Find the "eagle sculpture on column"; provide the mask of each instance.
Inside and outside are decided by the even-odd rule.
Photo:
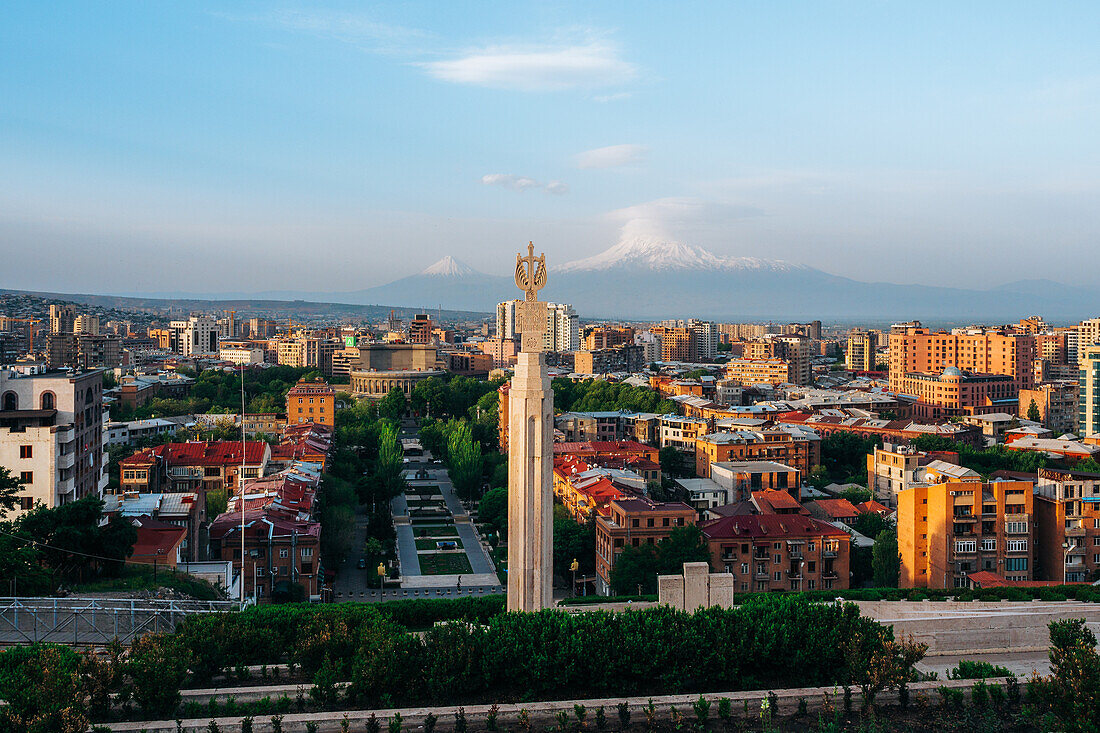
[[[525,292],[526,300],[533,301],[537,299],[537,291],[545,286],[547,277],[544,253],[536,258],[533,254],[533,243],[529,241],[529,250],[527,258],[517,254],[515,281],[518,287]]]

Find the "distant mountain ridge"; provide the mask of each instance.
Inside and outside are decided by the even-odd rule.
[[[1003,323],[1039,313],[1049,319],[1081,319],[1100,313],[1100,295],[1095,291],[1042,280],[1026,280],[986,290],[863,282],[780,260],[720,256],[695,245],[653,238],[629,237],[598,254],[558,265],[551,260],[547,287],[539,293],[543,300],[572,304],[582,318],[647,319],[698,317],[726,321],[800,319],[938,320]],[[356,304],[388,303],[411,308],[493,312],[497,302],[521,296],[511,277],[485,274],[448,255],[418,273],[378,286],[350,292],[324,293],[270,292],[251,296]]]

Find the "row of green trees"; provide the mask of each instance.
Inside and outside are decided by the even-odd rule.
[[[206,370],[197,373],[190,370],[179,370],[182,375],[194,378],[195,382],[186,398],[180,399],[155,398],[144,405],[132,409],[119,403],[111,405],[111,417],[115,420],[131,420],[189,414],[222,413],[239,413],[241,408],[241,371]],[[315,369],[299,368],[284,366],[247,369],[244,376],[246,411],[256,413],[280,413],[286,410],[285,396],[289,389],[301,378],[321,378],[322,374]]]
[[[614,592],[619,595],[650,595],[657,593],[657,575],[681,574],[684,562],[710,562],[711,558],[705,537],[699,528],[693,525],[673,529],[669,535],[654,544],[626,545],[612,569],[610,580]]]
[[[563,378],[555,378],[552,382],[555,410],[560,412],[607,411],[622,410],[663,414],[676,414],[675,403],[670,400],[664,399],[655,391],[649,388],[599,380],[588,380],[577,382]]]

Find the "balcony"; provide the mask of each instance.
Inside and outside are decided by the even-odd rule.
[[[1086,529],[1082,527],[1074,527],[1070,528],[1065,528],[1065,535],[1068,537],[1083,537],[1086,533]]]
[[[953,521],[957,523],[968,522],[975,522],[980,518],[976,515],[970,514],[955,514],[953,517]]]
[[[838,549],[832,549],[824,548],[822,551],[822,558],[834,558],[838,557]]]
[[[771,575],[767,572],[756,572],[754,577],[758,580],[770,580]]]
[[[57,469],[59,470],[70,469],[74,467],[75,463],[75,452],[70,452],[66,454],[58,455],[57,460]]]
[[[790,558],[795,559],[802,559],[804,555],[801,547],[793,547],[788,550],[788,554]]]
[[[802,573],[801,569],[788,569],[786,572],[787,577],[792,580],[798,580],[802,578]]]
[[[826,570],[828,571],[823,571],[821,575],[822,579],[837,579],[839,574],[834,570]]]

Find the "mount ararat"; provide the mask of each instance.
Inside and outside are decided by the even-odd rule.
[[[1040,313],[1049,318],[1083,318],[1100,308],[1100,300],[1094,292],[1047,281],[1023,281],[985,290],[863,282],[831,274],[803,265],[777,260],[743,257],[724,257],[690,244],[640,237],[623,240],[597,255],[558,265],[550,262],[548,283],[539,298],[573,305],[582,318],[658,319],[675,317],[792,319],[986,319],[1001,322]],[[336,302],[379,303],[471,310],[492,311],[498,301],[519,296],[511,277],[484,274],[448,256],[421,272],[387,284],[355,292],[326,294],[325,298]]]
[[[771,259],[721,256],[695,245],[637,235],[623,240],[599,254],[560,264],[550,261],[548,282],[539,299],[572,304],[582,318],[645,319],[696,317],[724,320],[768,319],[781,320],[831,319],[852,320],[939,320],[1001,323],[1035,314],[1051,319],[1079,319],[1100,312],[1099,293],[1045,280],[1025,280],[985,290],[858,281],[794,263]],[[418,273],[378,286],[350,292],[267,291],[258,293],[156,294],[174,298],[299,300],[360,305],[382,304],[413,308],[492,312],[497,302],[520,296],[511,276],[485,274],[448,255]]]

